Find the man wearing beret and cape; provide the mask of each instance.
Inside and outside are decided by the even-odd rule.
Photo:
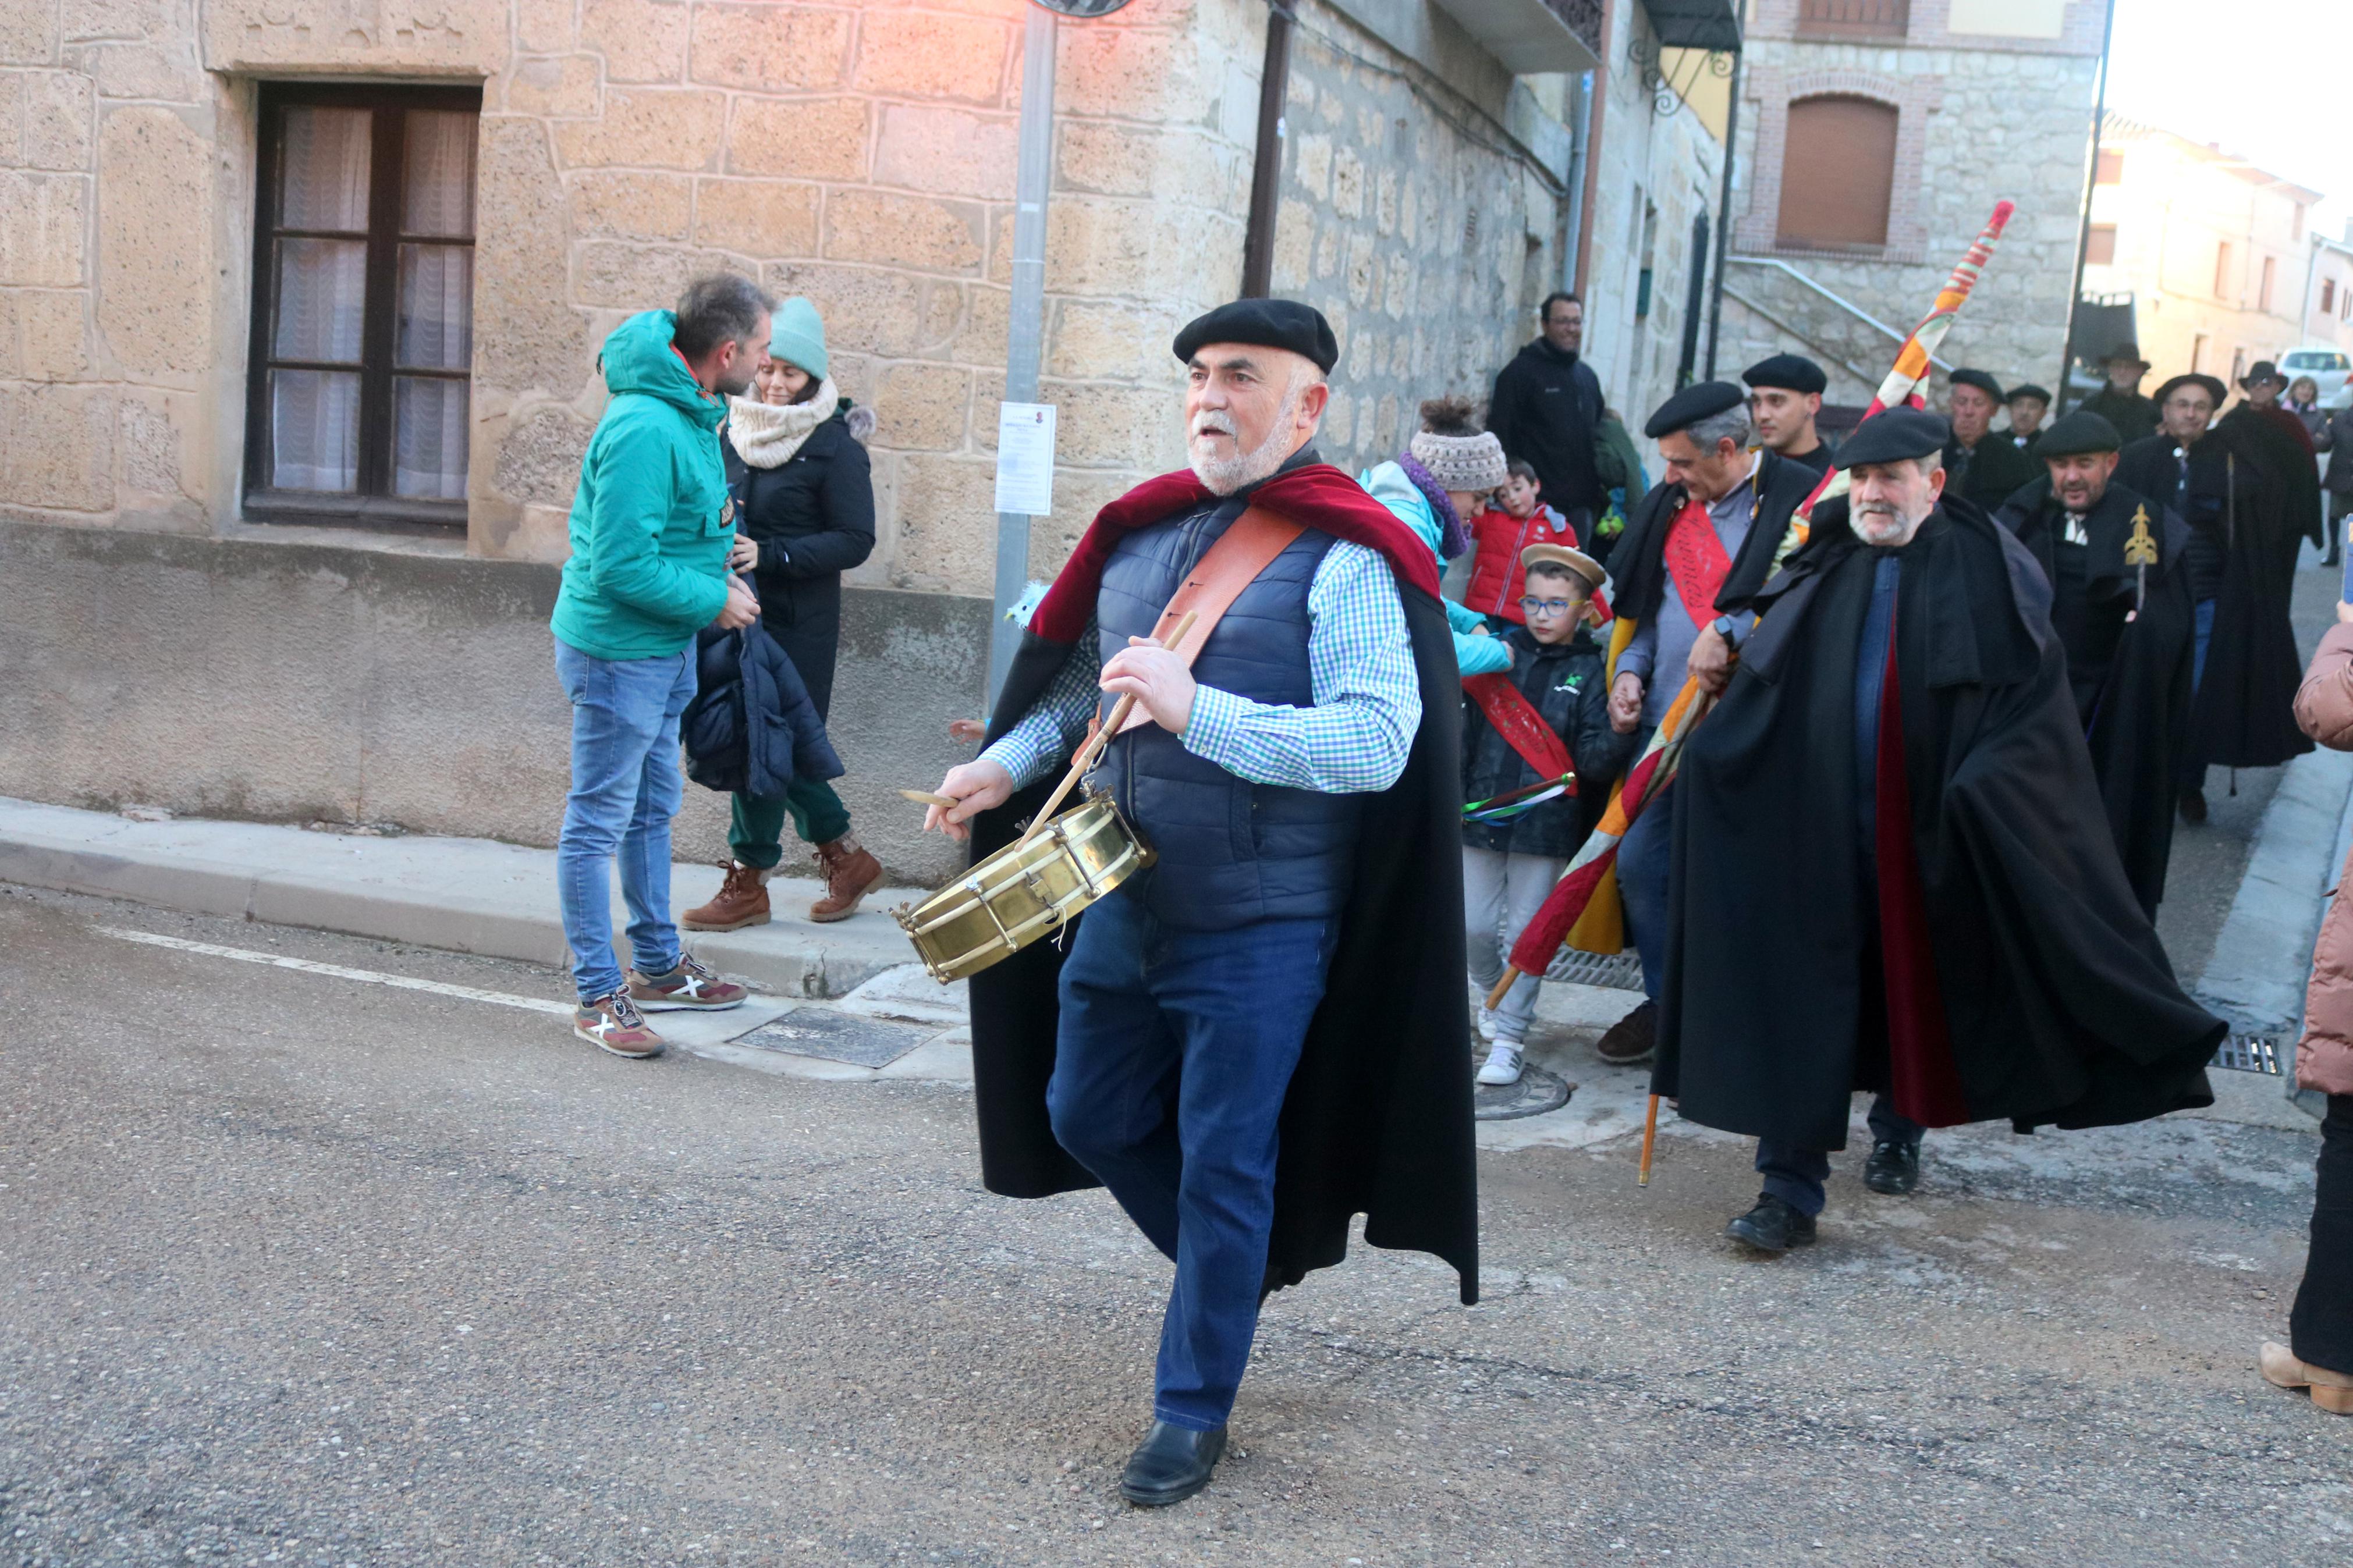
[[[1742,380],[1750,389],[1749,406],[1759,444],[1813,470],[1818,478],[1831,471],[1831,449],[1820,437],[1817,421],[1827,387],[1827,374],[1817,363],[1799,354],[1782,353],[1767,357],[1744,371]]]
[[[2006,400],[2000,383],[1986,371],[1962,367],[1950,373],[1947,393],[1951,433],[1941,458],[1948,474],[1947,491],[1990,512],[2038,476],[2032,460],[2006,436],[1991,430],[1991,419]]]
[[[1475,1198],[1459,835],[1461,691],[1431,551],[1313,446],[1337,346],[1322,314],[1291,300],[1247,300],[1209,311],[1178,334],[1191,469],[1150,479],[1102,510],[1030,620],[978,758],[948,773],[926,823],[995,850],[1037,809],[1088,728],[1124,692],[1137,696],[1137,721],[1109,744],[1095,781],[1155,850],[1158,861],[1085,911],[1068,943],[1035,943],[970,981],[983,1178],[992,1192],[1031,1198],[1102,1183],[1176,1269],[1160,1342],[1152,1426],[1128,1463],[1122,1492],[1142,1507],[1179,1502],[1209,1482],[1265,1295],[1344,1257],[1352,1215],[1364,1213],[1370,1244],[1434,1252],[1458,1272],[1462,1300],[1475,1300]],[[1172,652],[1151,635],[1181,584],[1224,579],[1240,595]]]
[[[1673,791],[1676,881],[1653,1093],[1678,1097],[1684,1119],[1758,1139],[1759,1200],[1726,1233],[1772,1253],[1814,1240],[1831,1152],[1845,1146],[1853,1089],[1883,1089],[1903,1116],[1929,1128],[2005,1118],[2020,1128],[2112,1125],[2212,1103],[2203,1071],[2225,1028],[2185,996],[2122,868],[2104,816],[2044,580],[2025,548],[1975,506],[1941,500],[1946,421],[1902,407],[1866,420],[1839,450],[1851,494],[1816,510],[1810,541],[1755,598],[1759,618],[1720,701],[1691,735]]]
[[[2193,605],[2185,558],[2189,529],[2176,512],[2114,480],[2121,441],[2114,426],[2099,416],[2077,410],[2041,433],[2036,448],[2048,475],[2016,493],[1997,515],[2035,557],[2051,586],[2051,624],[2067,655],[2070,681],[2105,811],[2127,877],[2144,910],[2154,918],[2165,884],[2192,688]]]
[[[2177,510],[2189,527],[2184,563],[2194,604],[2193,691],[2178,805],[2182,818],[2196,825],[2208,816],[2203,787],[2208,766],[2274,766],[2313,748],[2292,714],[2303,666],[2289,617],[2302,523],[2289,511],[2290,487],[2282,484],[2242,422],[2212,420],[2228,390],[2216,376],[2192,374],[2171,378],[2157,389],[2161,425],[2158,434],[2125,446],[2116,472],[2117,481]]]
[[[1617,584],[1609,668],[1612,728],[1634,737],[1630,754],[1638,756],[1690,675],[1715,691],[1728,675],[1736,649],[1754,622],[1748,600],[1767,580],[1791,513],[1815,489],[1820,476],[1807,464],[1751,445],[1753,431],[1741,388],[1710,381],[1684,388],[1662,404],[1643,426],[1665,462],[1666,476],[1640,503],[1609,563]],[[1671,812],[1659,808],[1672,797],[1671,785],[1633,824],[1620,849],[1614,875],[1595,895],[1602,923],[1622,904],[1623,923],[1641,956],[1646,1000],[1603,1035],[1596,1048],[1607,1061],[1640,1061],[1653,1049],[1658,988],[1663,981]],[[1605,951],[1601,931],[1587,927]]]

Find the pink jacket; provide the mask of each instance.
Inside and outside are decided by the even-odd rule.
[[[2297,1050],[2296,1075],[2299,1086],[2334,1095],[2353,1095],[2353,855],[2349,855],[2317,938],[2307,994],[2306,1028]],[[2339,624],[2330,628],[2321,641],[2294,702],[2299,726],[2319,744],[2337,750],[2353,750],[2353,624]]]

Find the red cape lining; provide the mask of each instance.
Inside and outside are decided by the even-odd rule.
[[[1380,552],[1399,582],[1438,597],[1439,577],[1436,558],[1418,536],[1342,470],[1328,464],[1313,464],[1276,474],[1251,490],[1249,500],[1289,520]],[[1190,470],[1179,470],[1148,479],[1101,509],[1034,614],[1028,629],[1050,643],[1075,643],[1094,614],[1101,575],[1114,546],[1124,534],[1174,516],[1215,497]]]

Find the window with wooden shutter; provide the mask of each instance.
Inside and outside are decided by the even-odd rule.
[[[2116,258],[2116,226],[2112,225],[2094,225],[2090,227],[2087,237],[2085,255],[2086,263],[2090,265],[2113,265]]]
[[[262,89],[253,331],[248,384],[246,514],[259,520],[464,524],[468,450],[479,89],[266,84]]]
[[[1894,170],[1899,112],[1894,106],[1857,96],[1835,94],[1795,100],[1788,105],[1777,234],[1779,245],[1812,248],[1878,247],[1886,245]]]

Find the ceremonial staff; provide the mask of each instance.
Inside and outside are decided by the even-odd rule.
[[[1521,935],[1486,1005],[1496,1008],[1518,976],[1544,973],[1564,942],[1578,946],[1577,929],[1613,869],[1617,850],[1632,821],[1673,777],[1686,740],[1715,700],[1688,677],[1641,755],[1613,795],[1605,814]],[[1949,276],[1928,313],[1899,349],[1893,367],[1862,416],[1867,419],[1895,406],[1925,406],[1925,387],[1934,354],[1972,290],[2015,206],[2004,199]],[[1808,541],[1813,510],[1820,502],[1847,493],[1847,470],[1834,468],[1795,511],[1773,558],[1776,569]],[[1658,1096],[1652,1095],[1646,1121],[1640,1181],[1647,1184],[1655,1137]],[[1591,951],[1618,951],[1618,943]]]

